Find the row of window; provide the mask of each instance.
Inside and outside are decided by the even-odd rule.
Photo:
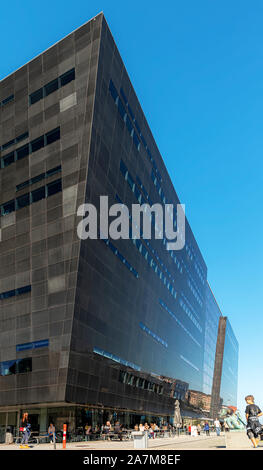
[[[189,279],[188,280],[188,285],[190,289],[200,306],[202,307],[203,303],[196,290],[193,286]]]
[[[200,344],[188,330],[176,316],[169,308],[160,298],[159,301],[159,302],[162,307],[165,311],[169,313],[169,314],[177,323],[187,334],[200,348],[201,346]]]
[[[114,361],[124,365],[132,368],[139,371],[141,370],[141,367],[138,366],[131,362],[125,360],[116,355],[106,351],[96,347],[93,350],[93,352],[102,356],[110,359]]]
[[[147,203],[142,195],[139,190],[132,177],[122,159],[120,162],[120,170],[123,175],[125,179],[128,183],[131,189],[135,195],[139,203]],[[153,249],[147,239],[145,241],[148,247],[149,246],[152,251],[152,252],[156,257],[165,271],[173,282],[175,282],[168,270],[164,264],[159,257],[157,252]],[[172,252],[171,250],[170,255],[174,261],[174,262],[181,273],[182,273],[182,268],[173,251]],[[116,197],[121,204],[122,204],[122,202],[118,196],[117,194]],[[165,245],[167,241],[165,237],[162,239]],[[152,224],[154,227],[154,222],[152,218]],[[142,232],[141,235],[142,237]]]
[[[14,94],[12,94],[10,95],[6,98],[0,102],[0,107],[3,106],[4,106],[9,103],[13,101],[14,101]]]
[[[43,179],[47,178],[61,172],[61,165],[51,169],[46,172],[36,176],[24,182],[17,185],[16,187],[16,191],[18,191],[30,185],[32,185],[42,180]]]
[[[25,359],[20,359],[1,362],[0,363],[0,376],[7,376],[11,375],[16,374],[31,372],[32,370],[32,358],[23,358]]]
[[[138,250],[159,278],[163,284],[169,291],[175,300],[177,296],[177,292],[172,284],[161,270],[158,265],[152,257],[141,241],[141,240],[137,239],[133,239],[132,241]],[[175,282],[174,279],[173,282]]]
[[[163,386],[147,380],[141,377],[136,376],[125,371],[121,370],[119,374],[119,381],[122,383],[146,390],[159,394],[163,394]]]
[[[0,206],[0,215],[3,216],[10,214],[12,212],[28,206],[43,199],[62,191],[62,181],[63,180],[59,179],[39,188],[14,199],[5,203]]]
[[[16,346],[16,351],[19,352],[26,350],[39,349],[39,348],[48,347],[49,345],[49,340],[47,339],[45,340],[41,340],[28,343],[20,344]]]
[[[192,303],[191,303],[183,292],[181,292],[181,296],[182,298],[189,307],[192,312],[196,317],[198,319],[200,319],[200,315],[199,314],[193,306]]]
[[[203,284],[203,286],[206,280],[205,277],[202,272],[202,271],[196,262],[194,263],[194,267],[197,273]]]
[[[101,239],[111,250],[119,259],[127,268],[137,279],[139,278],[139,274],[138,273],[131,265],[127,260],[119,251],[111,242],[109,239]]]
[[[153,170],[151,176],[153,182],[159,195],[162,200],[163,203],[166,204],[168,203],[168,199],[166,198],[165,193],[162,188],[162,186]],[[198,267],[196,261],[194,266],[199,277],[203,285],[204,285],[205,281],[204,276],[202,273],[202,269]],[[185,248],[190,260],[193,260],[193,256],[194,256],[187,243],[186,242]],[[174,207],[173,221],[174,219],[174,228],[176,228],[176,221],[177,213],[176,215],[176,210]]]
[[[201,302],[203,303],[203,299],[204,293],[203,288],[201,291],[195,279],[192,275],[192,269],[188,269],[187,265],[184,262],[185,268],[185,269],[188,275],[189,281],[192,285],[191,289],[193,289],[196,291],[196,295],[198,295]],[[202,280],[200,279],[202,283],[203,284]]]
[[[124,163],[122,159],[121,158],[120,165],[120,170],[125,179],[130,187],[130,188],[135,195],[135,196],[138,201],[140,205],[149,203],[147,201],[141,193],[141,192],[135,182],[131,174]],[[159,236],[162,230],[158,228],[156,221],[154,222],[153,217],[151,221],[154,229],[155,229],[155,224],[158,230],[159,229]],[[164,236],[163,238],[159,240],[166,246],[166,239]]]
[[[44,147],[60,139],[60,128],[58,127],[39,137],[33,140],[27,144],[13,151],[6,155],[1,158],[1,168],[4,168],[15,162],[24,158],[30,154],[35,152]]]
[[[30,133],[26,132],[9,141],[4,144],[0,147],[0,150],[4,151],[5,150],[11,146],[18,143],[27,138],[28,138],[29,134]]]
[[[131,136],[136,147],[139,152],[140,146],[140,142],[139,138],[127,113],[120,97],[118,94],[116,89],[112,81],[113,80],[110,80],[109,87],[110,92],[118,109],[120,115],[125,123],[130,136]]]
[[[7,291],[0,293],[0,300],[6,299],[12,297],[24,294],[30,292],[31,292],[31,285],[27,285],[19,288]]]
[[[130,237],[131,238],[133,243],[140,253],[148,263],[148,265],[152,268],[164,285],[169,291],[174,298],[176,298],[177,294],[175,289],[172,284],[173,281],[174,284],[175,280],[171,277],[170,273],[169,275],[172,281],[171,283],[166,276],[161,270],[155,261],[150,254],[150,252],[146,249],[144,245],[141,241],[140,239],[134,239],[132,238],[132,234],[131,232]],[[155,255],[156,256],[155,251],[151,246],[147,239],[145,241],[146,243]],[[116,193],[116,198],[121,205],[122,201]],[[165,272],[168,272],[167,268]],[[131,214],[129,217],[131,218]],[[131,231],[131,226],[130,229]]]
[[[29,105],[32,105],[47,96],[54,92],[60,88],[66,85],[72,81],[75,80],[75,68],[73,68],[61,75],[57,78],[53,80],[34,92],[29,95]]]
[[[144,331],[153,338],[159,343],[163,345],[166,348],[168,348],[168,343],[160,337],[155,333],[152,331],[145,325],[141,322],[139,324],[141,329]]]
[[[186,304],[181,298],[179,302],[179,303],[181,307],[190,319],[192,322],[200,332],[202,332],[202,328],[192,313],[189,308]]]
[[[124,107],[119,95],[113,82],[110,79],[109,88],[110,92],[113,99],[118,108],[120,107],[119,111],[123,119],[126,114],[126,125],[131,135],[132,129],[136,135],[136,139],[139,143],[136,149],[140,150],[140,142],[137,135],[135,131],[132,123],[134,123],[141,140],[146,151],[149,159],[156,173],[162,182],[162,178],[159,172],[155,161],[145,140],[138,123],[130,106],[127,99],[125,93],[121,87],[120,93],[125,104],[125,107]],[[128,114],[126,111],[127,108]],[[119,102],[121,103],[119,106]],[[129,117],[130,114],[130,119]]]
[[[121,158],[120,165],[120,170],[125,179],[128,183],[132,191],[140,204],[142,204],[148,203],[147,202],[140,192],[132,176],[124,163],[122,159]],[[182,273],[182,267],[180,263],[177,259],[173,251],[169,251],[170,255],[172,258],[178,270]],[[171,279],[173,277],[172,276],[162,261],[160,259],[160,263]],[[157,251],[152,248],[151,248],[153,253],[159,261],[159,257]],[[162,241],[165,246],[166,246],[167,242],[166,238],[164,236],[162,240]],[[150,198],[147,198],[148,201],[152,206]],[[139,177],[137,177],[137,181],[139,182],[140,181]],[[154,222],[152,219],[152,224],[154,227]],[[148,245],[147,241],[146,242]]]

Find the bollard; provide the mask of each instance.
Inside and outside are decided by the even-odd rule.
[[[65,423],[63,426],[63,449],[66,449],[66,436],[67,426]]]
[[[56,450],[56,440],[55,433],[53,430],[53,438],[54,450]]]

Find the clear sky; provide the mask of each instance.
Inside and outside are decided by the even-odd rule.
[[[186,213],[208,267],[208,279],[223,314],[229,317],[240,346],[239,379],[239,408],[244,409],[244,394],[253,393],[259,405],[263,406],[263,377],[261,373],[262,356],[263,236],[262,207],[263,175],[263,118],[263,4],[261,0],[246,1],[242,0],[168,0],[161,2],[145,0],[125,2],[121,0],[47,0],[43,2],[30,0],[15,0],[1,3],[0,24],[0,42],[1,46],[0,79],[4,77],[100,12],[104,12],[162,155],[181,201],[186,204]]]

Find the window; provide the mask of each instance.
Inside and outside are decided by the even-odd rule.
[[[46,173],[46,177],[49,177],[57,173],[61,172],[61,165],[60,165],[56,167],[47,171]]]
[[[11,95],[3,100],[2,102],[2,106],[3,106],[13,101],[14,99],[14,94]]]
[[[34,152],[38,150],[43,147],[44,147],[44,136],[42,136],[34,140],[30,143],[31,147],[31,151]]]
[[[120,90],[120,94],[121,94],[125,104],[126,106],[128,103],[128,101],[124,92],[122,88]]]
[[[61,191],[62,191],[62,183],[61,179],[60,179],[48,184],[47,187],[47,195],[48,197],[53,195]]]
[[[75,79],[75,69],[73,68],[60,76],[59,78],[53,80],[36,91],[29,95],[29,104],[32,105],[50,94],[54,92],[61,87],[65,86],[66,85],[70,82]]]
[[[133,121],[134,119],[134,115],[131,108],[129,104],[128,105],[128,110],[132,119]]]
[[[48,145],[60,139],[60,128],[57,128],[47,133],[45,137],[46,137],[46,145]]]
[[[20,135],[21,136],[16,137],[16,140],[15,138],[16,143],[18,143],[23,140],[27,138],[28,138],[29,135],[28,132],[26,132]]]
[[[47,173],[43,173],[32,178],[31,179],[21,183],[20,184],[16,186],[16,191],[18,191],[32,184],[34,184],[59,172],[61,172],[61,165],[58,166],[46,172]]]
[[[134,143],[138,150],[139,150],[140,142],[140,141],[136,133],[137,132],[134,132],[133,137],[133,139]]]
[[[54,92],[58,89],[58,79],[56,79],[50,82],[46,85],[44,87],[44,96],[48,96],[50,94]]]
[[[44,198],[45,198],[45,186],[44,186],[40,188],[33,191],[32,190],[31,197],[32,203],[36,202]]]
[[[124,121],[126,114],[126,112],[124,106],[121,100],[119,98],[118,103],[118,109],[121,116]]]
[[[14,211],[15,209],[15,201],[13,200],[11,201],[10,201],[2,205],[2,215],[6,215]]]
[[[109,90],[111,94],[113,99],[114,99],[115,103],[117,102],[118,94],[118,93],[111,79],[109,85]]]
[[[33,184],[38,182],[45,178],[45,173],[43,173],[34,177],[30,180],[30,184]]]
[[[19,160],[29,155],[29,144],[27,144],[23,146],[16,150],[16,154],[17,160]]]
[[[16,199],[16,208],[19,209],[28,206],[30,204],[30,200],[29,193],[28,193],[24,195],[23,195]]]
[[[15,139],[13,139],[8,142],[2,145],[2,150],[5,150],[6,149],[15,143]]]
[[[141,133],[140,127],[139,126],[136,120],[133,122],[135,123],[135,127],[136,127],[139,134]]]
[[[26,358],[24,359],[18,359],[16,362],[16,372],[14,373],[22,373],[31,372],[32,370],[32,358]]]
[[[14,296],[23,294],[31,291],[31,286],[29,285],[30,286],[26,286],[16,289],[16,290],[14,289],[9,291],[3,292],[0,295],[0,299],[6,299]]]
[[[0,375],[2,376],[6,376],[10,375],[15,374],[30,372],[32,371],[32,358],[24,358],[26,359],[22,359],[7,361],[0,363]]]
[[[62,87],[66,85],[75,79],[75,70],[74,68],[72,69],[60,76],[60,86]]]
[[[130,119],[128,115],[126,117],[126,125],[128,130],[131,135],[133,128],[133,127]]]
[[[123,161],[121,159],[120,164],[120,170],[124,177],[126,177],[127,171],[127,169]]]
[[[2,376],[6,376],[10,375],[15,374],[16,370],[16,361],[14,360],[10,361],[7,361],[0,363],[0,375]]]
[[[21,351],[46,347],[50,346],[49,345],[49,341],[48,339],[46,340],[41,340],[30,343],[26,343],[17,345],[16,347],[16,351],[20,352]]]
[[[29,286],[24,286],[20,288],[17,289],[16,292],[17,290],[17,295],[25,294],[26,293],[31,292],[31,285],[27,285]]]
[[[4,168],[8,166],[12,163],[14,162],[14,152],[12,152],[8,154],[2,158],[2,168]]]
[[[43,98],[43,88],[40,88],[40,89],[32,93],[29,97],[29,104],[32,105],[37,102]]]
[[[9,291],[3,292],[1,295],[1,299],[6,299],[12,297],[16,295],[16,291],[15,290],[11,290]]]

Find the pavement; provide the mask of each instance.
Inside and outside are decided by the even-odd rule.
[[[225,433],[221,433],[219,437],[214,434],[210,436],[201,435],[196,437],[188,436],[182,436],[178,437],[149,439],[148,444],[148,451],[151,450],[254,450],[244,430],[240,432],[235,431]],[[130,450],[134,449],[133,440],[129,441],[96,441],[67,443],[66,450],[81,450],[85,451],[114,450]],[[2,444],[0,446],[0,450],[54,450],[54,444],[42,444],[36,445],[30,445],[29,449],[20,449],[19,445],[15,444],[8,445]],[[56,450],[63,450],[62,444],[59,442],[56,446]],[[263,441],[261,441],[257,450],[263,450]]]

